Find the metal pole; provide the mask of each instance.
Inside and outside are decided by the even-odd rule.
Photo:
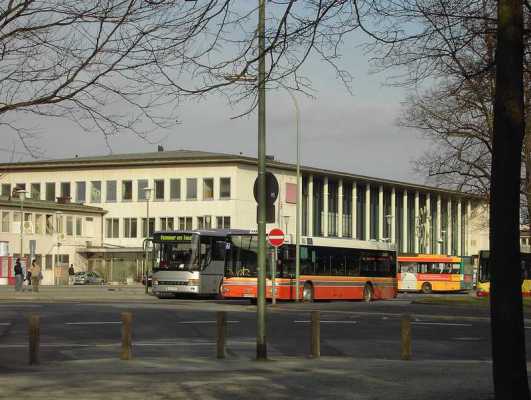
[[[277,248],[273,246],[272,252],[273,251],[272,255],[271,276],[272,296],[272,305],[276,305],[276,275],[277,255]]]
[[[20,256],[21,260],[22,260],[24,256],[23,249],[23,242],[24,222],[23,203],[23,199],[21,194],[19,194],[19,199],[21,206],[20,228]],[[26,268],[28,268],[28,264],[26,261]]]
[[[144,257],[145,275],[145,294],[148,294],[148,250],[147,241],[145,241],[145,247],[144,251],[145,251]],[[150,192],[148,195],[148,191],[145,191],[146,201],[146,239],[149,238],[149,200]]]
[[[257,345],[256,350],[257,360],[267,360],[266,330],[266,310],[265,306],[266,272],[266,259],[267,255],[266,238],[266,182],[265,178],[266,168],[265,158],[266,150],[266,126],[265,69],[265,0],[259,0],[258,44],[259,49],[258,72],[258,201],[258,257],[257,314]]]
[[[290,90],[286,87],[284,87],[290,96],[295,106],[296,118],[296,184],[297,186],[296,209],[296,264],[295,268],[296,286],[295,301],[299,302],[300,258],[300,213],[301,201],[300,197],[301,191],[300,184],[301,186],[300,171],[300,109],[296,98]]]

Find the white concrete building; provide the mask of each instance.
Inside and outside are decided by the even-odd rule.
[[[0,196],[0,242],[7,242],[8,254],[18,258],[21,254],[28,259],[34,257],[42,267],[43,273],[43,284],[66,283],[68,265],[73,264],[78,271],[87,269],[87,258],[80,253],[90,246],[103,246],[103,216],[105,212],[102,208],[82,205],[73,203],[65,204],[28,198],[21,201],[18,197]],[[20,218],[24,215],[22,225]]]
[[[16,187],[25,189],[33,199],[55,201],[60,198],[105,209],[102,245],[92,245],[77,254],[86,258],[88,267],[109,269],[110,262],[116,268],[134,270],[146,233],[148,206],[145,188],[151,188],[149,207],[149,231],[169,229],[231,228],[256,229],[256,205],[253,195],[253,184],[257,174],[255,158],[197,151],[179,150],[150,153],[116,155],[6,164],[0,164],[1,195],[9,195]],[[462,255],[473,255],[488,247],[488,214],[485,202],[481,198],[454,191],[303,166],[301,170],[301,198],[302,234],[308,236],[351,237],[364,240],[380,240],[394,242],[402,253],[432,253]],[[276,204],[276,222],[267,227],[279,226],[290,235],[295,234],[296,178],[295,165],[269,160],[268,168],[278,179],[280,190]]]

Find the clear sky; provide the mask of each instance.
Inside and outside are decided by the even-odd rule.
[[[405,89],[383,85],[386,78],[385,74],[370,75],[368,57],[358,47],[360,38],[352,37],[352,41],[345,45],[341,65],[353,75],[352,94],[347,91],[328,65],[315,59],[310,60],[305,69],[305,75],[311,79],[316,90],[314,99],[298,95],[301,108],[301,159],[303,164],[376,177],[424,183],[424,177],[413,174],[411,161],[419,156],[427,149],[428,143],[420,139],[420,134],[397,127],[395,122],[406,94]],[[223,97],[211,97],[199,102],[191,101],[182,105],[179,110],[180,125],[169,131],[158,131],[150,137],[153,142],[161,142],[166,150],[185,149],[220,152],[255,156],[257,149],[257,127],[256,114],[234,120],[229,119],[239,112],[225,104]],[[64,158],[76,155],[83,156],[109,154],[101,133],[84,133],[74,124],[64,120],[41,119],[34,122],[40,129],[40,135],[32,142],[42,150],[42,158]],[[295,162],[295,113],[291,98],[282,91],[267,94],[267,153],[274,155],[276,159],[289,162]],[[150,144],[130,134],[123,134],[110,139],[113,153],[156,151],[156,144]],[[15,145],[17,152],[25,151],[14,135],[5,133],[2,149]],[[3,149],[0,156],[2,162],[9,161],[10,154]],[[29,156],[17,153],[15,160],[29,160]]]

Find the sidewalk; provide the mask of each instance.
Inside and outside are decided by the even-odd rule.
[[[108,359],[85,361],[73,361],[12,369],[0,366],[0,399],[53,399],[57,400],[110,399],[148,399],[152,400],[173,399],[213,400],[262,399],[311,399],[414,400],[437,399],[487,400],[492,399],[491,362],[469,361],[407,361],[324,357],[318,360],[280,357],[265,362],[243,359],[218,360],[209,358],[178,359],[156,358],[127,361]]]
[[[72,301],[79,300],[102,301],[106,301],[114,299],[125,300],[140,300],[145,301],[149,299],[156,301],[155,297],[145,294],[145,287],[137,285],[107,285],[103,286],[95,285],[88,285],[84,286],[39,286],[39,292],[25,291],[16,293],[13,286],[0,286],[0,300],[19,301]]]

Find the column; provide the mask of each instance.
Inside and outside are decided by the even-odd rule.
[[[416,191],[414,195],[414,225],[415,223],[414,230],[414,251],[415,253],[419,253],[419,245],[420,239],[419,234],[419,230],[421,222],[419,216],[419,207],[420,209],[419,200],[420,202],[419,196],[420,196],[418,191]]]
[[[384,232],[384,196],[383,185],[379,185],[378,202],[378,229],[377,238],[378,240],[382,240],[384,236],[383,234]]]
[[[457,256],[461,256],[462,254],[461,242],[462,240],[462,231],[461,233],[462,227],[462,206],[461,199],[458,199],[457,208]]]
[[[352,236],[355,240],[357,237],[357,183],[353,181],[352,188]]]
[[[328,177],[324,177],[323,194],[323,237],[327,237],[328,235]]]
[[[338,226],[337,233],[338,237],[343,237],[343,181],[341,178],[338,182]]]
[[[409,252],[408,251],[408,195],[407,190],[404,189],[403,196],[403,227],[402,225],[403,231],[403,247],[402,251],[405,253]]]
[[[426,234],[427,240],[425,250],[427,254],[431,254],[432,249],[431,248],[432,235],[431,226],[431,194],[427,192],[426,197],[426,222],[427,236]]]
[[[303,211],[302,205],[303,199],[302,195],[303,185],[303,177],[301,172],[299,179],[299,181],[295,181],[298,183],[299,189],[297,193],[297,200],[296,207],[298,208],[299,214],[299,233],[301,237],[302,235],[302,231]],[[295,224],[296,222],[296,215],[295,217]]]
[[[448,204],[447,209],[447,254],[453,254],[452,247],[452,203],[451,198],[449,198],[447,204]]]
[[[365,240],[370,240],[370,226],[371,220],[370,216],[371,212],[370,203],[370,184],[368,183],[366,184],[365,197]]]
[[[444,240],[444,238],[442,234],[441,217],[441,196],[437,194],[436,211],[436,223],[437,227],[436,238],[437,247],[436,251],[437,255],[442,253],[442,240]]]
[[[466,244],[465,255],[470,255],[471,253],[471,207],[471,202],[467,200],[466,219],[466,236],[465,240]]]
[[[395,187],[393,187],[391,193],[391,209],[390,230],[390,235],[391,243],[396,243],[396,219],[395,221],[396,215],[396,194]]]
[[[308,180],[308,213],[308,237],[310,237],[314,236],[313,227],[313,216],[314,212],[313,207],[314,209],[313,200],[313,175],[309,175]]]

